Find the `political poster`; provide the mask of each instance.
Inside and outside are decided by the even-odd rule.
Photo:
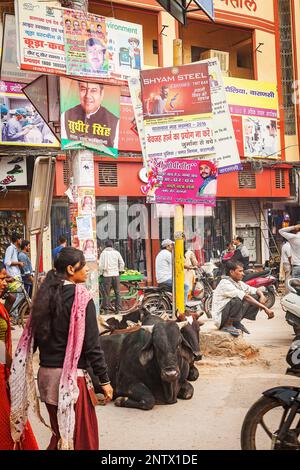
[[[61,5],[58,1],[53,1],[48,7],[44,2],[40,2],[27,0],[15,0],[15,5],[17,32],[18,61],[22,70],[54,74],[66,74],[65,59],[64,34]]]
[[[113,157],[118,157],[119,126],[120,112],[120,87],[70,79],[61,76],[60,83],[61,128],[61,141],[62,149],[81,149],[84,147],[94,149]]]
[[[0,100],[1,128],[0,145],[42,147],[60,147],[60,144],[46,123],[21,90],[25,85],[16,83],[0,81]]]
[[[20,70],[18,65],[16,44],[17,44],[16,20],[14,15],[9,14],[5,14],[4,19],[3,29],[2,50],[3,52],[1,56],[1,79],[5,81],[17,82],[24,83],[29,83],[35,80],[40,74],[28,71]]]
[[[218,59],[209,59],[200,63],[207,63],[209,72],[209,79],[211,95],[213,116],[213,133],[214,137],[215,153],[209,156],[217,165],[219,174],[240,170],[241,166],[240,157],[232,122],[224,86],[223,79]]]
[[[229,77],[224,77],[225,89],[233,123],[236,138],[240,155],[246,157],[270,159],[277,159],[280,149],[280,141],[278,135],[277,118],[278,120],[278,97],[276,84]]]
[[[109,71],[109,63],[108,44],[106,26],[106,19],[100,16],[82,12],[75,10],[64,10],[63,18],[64,30],[64,36],[66,56],[66,71],[68,75],[93,78],[108,77]]]
[[[141,25],[114,19],[115,18],[106,18],[106,26],[108,37],[109,67],[110,72],[124,77],[139,76],[139,72],[143,66],[143,31]]]
[[[151,159],[149,162],[148,179],[148,183],[140,188],[142,193],[147,196],[147,202],[155,204],[201,204],[207,206],[213,206],[216,204],[217,178],[218,171],[216,166],[212,161],[206,160],[191,160],[171,158],[172,159]]]
[[[141,71],[141,82],[146,149],[147,159],[163,157],[168,158],[181,157],[181,158],[214,153],[215,149],[213,135],[212,107],[208,71],[208,64],[197,64]]]

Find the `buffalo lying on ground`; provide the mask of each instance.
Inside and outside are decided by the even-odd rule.
[[[149,410],[156,404],[172,404],[177,402],[177,398],[186,399],[192,399],[194,388],[187,380],[190,369],[189,365],[192,361],[194,356],[191,348],[180,333],[179,323],[169,321],[159,321],[151,326],[142,326],[138,331],[111,334],[107,336],[102,336],[101,341],[108,367],[108,371],[114,391],[115,402],[116,406]]]

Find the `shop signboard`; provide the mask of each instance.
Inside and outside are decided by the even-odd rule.
[[[29,83],[36,79],[40,75],[29,71],[20,70],[18,65],[16,44],[17,44],[16,20],[14,15],[9,14],[5,14],[4,19],[3,26],[3,30],[2,47],[3,53],[1,56],[1,80],[8,81],[24,83]]]
[[[61,131],[61,141],[62,149],[75,149],[90,148],[114,157],[118,156],[119,127],[120,111],[120,87],[82,81],[61,77],[60,82]]]
[[[147,159],[154,158],[170,158],[179,157],[184,158],[215,153],[213,133],[212,107],[208,71],[208,66],[205,62],[177,67],[146,70],[141,72],[141,83]]]
[[[215,19],[214,8],[214,0],[194,0],[195,4],[197,4],[204,12],[209,18],[213,20]]]
[[[1,120],[1,128],[0,145],[6,145],[40,147],[53,147],[58,148],[60,144],[48,126],[21,90],[25,85],[16,83],[0,81],[0,98]]]
[[[27,0],[15,0],[15,5],[17,32],[18,61],[22,70],[54,74],[65,74],[66,70],[65,62],[64,31],[63,26],[61,5],[60,2],[53,1],[48,7],[47,3]]]
[[[200,204],[206,206],[214,206],[216,202],[217,182],[217,167],[212,161],[206,160],[191,160],[171,158],[173,159],[151,159],[149,162],[148,183],[141,187],[142,194],[147,195],[147,202],[157,204],[190,204],[188,205]]]
[[[77,76],[93,78],[108,77],[109,69],[109,65],[108,42],[106,26],[106,19],[100,16],[75,10],[64,10],[63,16],[65,48],[66,54],[66,71],[69,76]]]
[[[108,37],[109,67],[111,73],[126,77],[133,76],[139,76],[139,72],[143,66],[143,31],[141,25],[114,19],[115,18],[106,18],[106,26]]]
[[[245,157],[277,159],[280,151],[280,141],[278,137],[278,129],[277,125],[278,113],[278,97],[276,84],[251,80],[224,77],[225,89],[230,110],[239,151],[240,155]]]
[[[26,157],[22,156],[14,155],[12,153],[11,157],[5,158],[1,158],[0,163],[0,186],[9,189],[9,187],[20,186],[27,186],[27,174]]]

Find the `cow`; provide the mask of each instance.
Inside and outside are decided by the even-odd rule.
[[[186,399],[191,399],[194,391],[193,387],[187,380],[189,373],[189,365],[193,357],[193,351],[180,333],[180,324],[170,321],[160,321],[150,326],[145,325],[132,332],[116,332],[112,335],[102,336],[101,341],[108,367],[108,372],[114,392],[115,405],[120,407],[135,408],[143,410],[151,410],[155,404],[172,404],[177,402],[177,398]]]

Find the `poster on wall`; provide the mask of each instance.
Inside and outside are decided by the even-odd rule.
[[[84,216],[79,216],[76,218],[77,228],[78,239],[80,240],[91,239],[93,236],[93,229],[92,216],[90,215],[82,215]]]
[[[65,60],[64,31],[63,26],[61,4],[57,1],[53,1],[48,7],[45,2],[41,2],[26,0],[15,0],[16,24],[18,25],[17,30],[17,41],[18,61],[22,70],[54,74],[66,74]]]
[[[0,100],[1,122],[1,128],[0,145],[6,145],[40,147],[60,147],[60,144],[48,126],[30,102],[22,92],[23,84],[0,81]]]
[[[78,211],[79,215],[89,215],[93,217],[95,217],[96,213],[95,200],[95,189],[91,187],[79,187],[78,190]]]
[[[144,166],[148,165],[147,164],[146,151],[146,145],[144,124],[143,113],[143,106],[141,96],[141,83],[140,79],[135,77],[128,78],[128,83],[130,92],[133,109],[136,124],[144,162]]]
[[[208,65],[203,63],[166,68],[141,71],[141,79],[143,110],[147,158],[159,158],[188,157],[214,153],[215,149],[213,135],[212,107],[208,71]]]
[[[158,204],[200,204],[208,206],[214,206],[216,202],[217,182],[217,177],[218,171],[216,166],[212,161],[206,160],[190,160],[173,158],[171,159],[153,159],[149,160],[148,183],[140,188],[142,193],[147,196],[147,202]]]
[[[66,58],[66,71],[68,75],[95,78],[104,77],[108,77],[109,69],[108,43],[107,39],[106,22],[104,17],[98,16],[88,13],[81,12],[76,10],[64,10],[63,18],[64,30],[64,35]]]
[[[119,151],[126,151],[141,152],[141,146],[139,138],[139,135],[135,118],[131,98],[126,96],[121,96],[120,103],[120,117],[119,140],[119,146],[118,144]]]
[[[225,89],[233,123],[236,138],[240,155],[245,157],[277,159],[280,148],[280,141],[278,135],[277,118],[278,120],[278,97],[276,84],[251,80],[224,77]]]
[[[7,188],[15,186],[27,186],[27,174],[26,157],[22,156],[13,156],[12,154],[11,158],[2,158],[0,161],[0,192],[3,186]]]
[[[119,124],[120,114],[120,87],[100,84],[75,80],[62,77],[60,81],[61,130],[61,141],[62,149],[80,149],[84,147],[93,148],[109,156],[118,157]]]
[[[106,18],[106,26],[108,37],[109,67],[110,72],[124,77],[139,76],[139,72],[143,66],[143,30],[141,25],[114,19],[115,18]]]
[[[17,44],[16,20],[14,15],[5,14],[4,18],[3,27],[3,36],[2,47],[3,53],[1,56],[1,80],[8,81],[24,83],[29,83],[35,80],[39,75],[28,71],[20,70],[18,65],[16,44]]]

